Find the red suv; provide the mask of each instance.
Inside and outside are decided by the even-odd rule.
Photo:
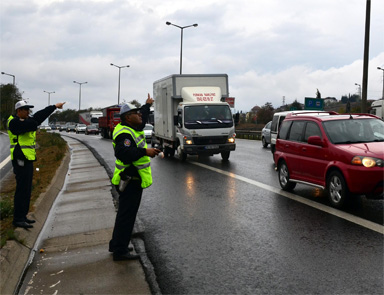
[[[367,114],[355,114],[319,113],[313,114],[304,112],[287,115],[280,128],[276,142],[276,148],[274,159],[278,172],[280,185],[285,190],[292,190],[298,182],[327,190],[331,205],[337,208],[341,208],[349,197],[355,194],[371,197],[383,197],[384,165],[384,122],[376,116]]]

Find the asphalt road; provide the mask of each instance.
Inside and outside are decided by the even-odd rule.
[[[280,190],[270,151],[262,148],[259,141],[237,140],[237,149],[231,156],[229,162],[222,162],[219,155],[206,158],[191,157],[184,163],[175,158],[167,159],[155,158],[152,162],[154,184],[144,191],[139,217],[145,228],[143,236],[148,256],[153,264],[162,294],[258,294],[262,293],[285,294],[382,294],[384,289],[383,280],[383,201],[371,201],[359,196],[346,211],[335,210],[329,207],[323,191],[299,184],[292,195]],[[111,141],[103,139],[99,136],[87,136],[80,134],[62,134],[80,139],[94,148],[113,171],[114,160]]]

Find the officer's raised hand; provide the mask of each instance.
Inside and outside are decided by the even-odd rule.
[[[151,98],[149,93],[148,92],[148,97],[146,101],[146,103],[152,105],[154,101],[155,100]]]
[[[56,108],[61,109],[63,108],[63,105],[67,102],[63,102],[61,103],[57,103],[55,104]]]

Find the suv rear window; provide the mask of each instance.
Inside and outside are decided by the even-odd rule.
[[[280,132],[278,134],[278,138],[282,139],[286,139],[288,134],[288,132],[292,123],[292,121],[283,121],[282,126],[281,124]]]
[[[288,140],[295,141],[301,141],[302,139],[303,130],[305,125],[305,121],[293,121],[293,123],[291,129],[289,133]]]

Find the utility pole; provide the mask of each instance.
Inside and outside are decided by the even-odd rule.
[[[363,72],[362,91],[362,99],[361,112],[366,114],[367,110],[367,95],[368,79],[368,75],[369,53],[369,49],[370,27],[370,16],[371,4],[371,0],[367,0],[366,7],[366,14],[365,33],[364,54]]]

